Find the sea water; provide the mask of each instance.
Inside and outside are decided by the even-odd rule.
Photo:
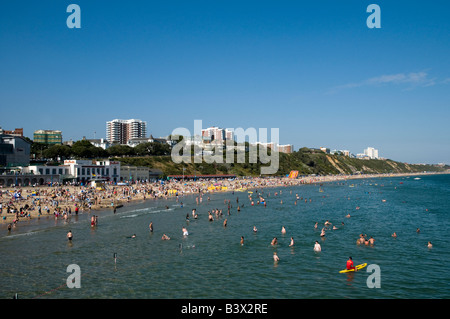
[[[0,298],[11,298],[17,293],[20,298],[211,298],[282,299],[318,298],[450,298],[450,266],[450,241],[447,233],[450,228],[450,175],[428,175],[415,179],[411,177],[376,178],[287,187],[252,189],[253,193],[243,192],[206,194],[198,206],[193,195],[167,200],[148,200],[123,206],[115,214],[110,210],[73,215],[68,222],[45,217],[21,222],[9,233],[5,224],[0,225]],[[369,288],[367,282],[371,273],[363,269],[356,273],[341,274],[350,255],[355,264],[379,265],[379,288]],[[78,265],[80,270],[80,288],[68,288],[66,282],[71,273],[67,271],[68,265]],[[361,233],[376,239],[373,246],[357,245],[356,241]],[[222,216],[208,222],[208,212],[214,209],[222,210]],[[338,228],[327,227],[325,237],[319,236],[326,220]],[[98,215],[98,226],[91,228],[89,219],[92,214]],[[322,252],[313,252],[315,240],[321,244]],[[66,235],[70,229],[73,234],[73,242],[67,242]],[[258,193],[266,200],[266,207],[259,202]],[[230,200],[230,216],[223,200]],[[273,256],[275,251],[281,260],[274,263]],[[182,227],[186,227],[190,235],[183,236]],[[164,241],[160,239],[165,233],[172,239]],[[191,212],[195,208],[199,218],[194,219]],[[271,240],[278,237],[278,244],[272,247]],[[149,231],[149,222],[153,223],[154,232]],[[289,246],[292,236],[295,243],[293,247]],[[431,249],[426,245],[430,241],[434,244]],[[286,234],[280,232],[284,225]],[[244,245],[239,244],[243,235]],[[222,225],[226,217],[227,227]],[[249,194],[254,202],[252,207]],[[397,238],[391,236],[395,231]]]

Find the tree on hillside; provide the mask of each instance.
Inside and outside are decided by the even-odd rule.
[[[27,138],[29,142],[30,141],[31,141],[30,152],[30,156],[37,159],[39,158],[43,158],[44,156],[44,151],[50,147],[50,145],[44,143],[34,142]]]
[[[43,151],[43,156],[46,158],[56,160],[60,158],[63,160],[70,157],[72,153],[72,151],[70,147],[66,145],[52,145]]]
[[[110,147],[107,150],[107,154],[108,152],[109,156],[128,156],[135,155],[135,150],[131,147],[127,145],[123,145],[119,144],[120,145],[114,145]]]
[[[81,140],[74,143],[71,149],[72,153],[72,155],[78,158],[95,158],[107,156],[107,152],[100,147],[96,147],[88,141],[86,140]]]
[[[170,153],[170,147],[168,144],[164,144],[155,142],[148,142],[146,143],[142,143],[136,146],[134,149],[135,154],[139,156],[156,155],[169,155]]]

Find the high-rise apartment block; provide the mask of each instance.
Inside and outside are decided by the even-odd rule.
[[[34,132],[33,141],[37,143],[52,144],[62,144],[62,132],[58,130],[38,130]]]
[[[378,151],[378,150],[372,147],[368,147],[368,148],[364,150],[364,155],[368,156],[371,159],[377,159],[379,158]]]
[[[145,138],[147,134],[147,122],[136,119],[123,120],[119,119],[114,119],[114,120],[106,122],[106,138],[110,143],[114,143],[127,144],[128,140],[135,138]]]
[[[213,126],[206,129],[202,129],[202,137],[204,140],[215,141],[220,141],[233,140],[234,136],[233,135],[233,131]]]

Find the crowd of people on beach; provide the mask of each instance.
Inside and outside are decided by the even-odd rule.
[[[23,219],[39,218],[44,215],[53,215],[57,218],[65,218],[74,212],[90,210],[97,210],[112,207],[116,207],[137,200],[177,197],[182,195],[208,193],[227,191],[245,191],[250,188],[257,188],[300,185],[310,183],[322,182],[345,179],[343,176],[315,176],[299,179],[281,178],[277,177],[267,178],[240,178],[216,180],[161,180],[150,182],[139,182],[129,185],[117,185],[113,183],[107,183],[102,187],[93,187],[85,185],[59,184],[55,186],[17,187],[0,188],[0,216],[2,220],[12,219],[14,224]]]

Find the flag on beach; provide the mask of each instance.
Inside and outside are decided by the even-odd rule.
[[[291,171],[288,177],[291,178],[297,178],[298,176],[298,171],[292,170],[294,171]]]

